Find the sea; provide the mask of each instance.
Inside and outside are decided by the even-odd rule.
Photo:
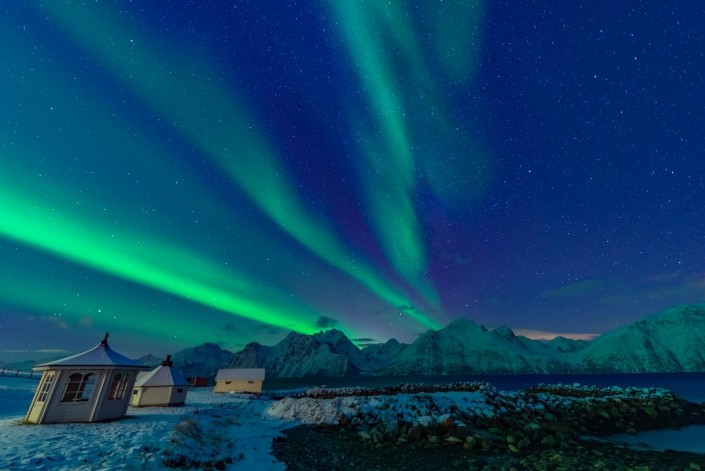
[[[331,388],[354,387],[386,387],[404,384],[443,384],[457,382],[486,382],[500,390],[515,391],[542,384],[556,384],[607,387],[613,386],[622,387],[656,387],[671,390],[683,398],[692,402],[705,402],[705,372],[693,372],[691,373],[625,373],[603,374],[500,374],[478,375],[447,375],[371,376],[360,376],[333,378],[329,377],[281,378],[266,379],[262,388],[267,391],[294,390],[304,388],[322,387]]]

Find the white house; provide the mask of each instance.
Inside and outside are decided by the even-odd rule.
[[[244,369],[219,369],[216,374],[214,392],[218,393],[223,392],[247,392],[260,394],[262,390],[262,384],[265,378],[265,368],[246,368]]]
[[[173,367],[173,362],[170,355],[167,355],[166,360],[158,367],[148,372],[140,372],[137,377],[130,401],[130,405],[135,407],[156,406],[181,406],[184,404],[190,383],[177,371]]]
[[[24,422],[35,424],[71,422],[94,422],[121,418],[125,416],[132,389],[138,372],[150,368],[134,360],[129,359],[112,350],[108,344],[108,335],[93,349],[72,356],[32,367],[36,371],[44,371]]]

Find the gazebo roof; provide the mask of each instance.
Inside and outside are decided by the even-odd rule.
[[[130,367],[133,369],[148,369],[149,367],[136,360],[129,359],[111,349],[107,343],[108,333],[100,344],[89,350],[84,352],[61,359],[37,365],[32,368],[45,370],[55,367],[75,367],[79,366],[94,367]]]
[[[170,386],[190,386],[189,382],[185,380],[183,376],[169,365],[162,365],[149,372],[143,372],[138,375],[135,385],[135,387],[147,387]]]

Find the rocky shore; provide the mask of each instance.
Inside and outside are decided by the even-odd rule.
[[[457,383],[453,385],[418,385],[372,390],[315,390],[277,401],[268,413],[282,418],[295,419],[310,425],[289,430],[272,445],[275,456],[287,464],[288,469],[452,469],[676,469],[705,470],[705,456],[691,453],[637,451],[587,439],[623,432],[637,434],[641,431],[705,423],[704,405],[689,402],[666,390],[654,388],[599,388],[576,385],[543,385],[516,392],[504,392],[484,383]]]

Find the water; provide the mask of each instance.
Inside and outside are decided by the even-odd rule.
[[[492,375],[445,375],[423,376],[419,375],[405,376],[364,376],[333,378],[328,377],[292,378],[279,378],[267,379],[263,385],[264,390],[282,390],[321,386],[330,388],[351,387],[387,387],[405,383],[410,384],[426,383],[431,384],[440,384],[454,382],[487,382],[501,390],[519,390],[540,384],[559,384],[571,385],[576,383],[585,386],[607,387],[611,386],[628,387],[658,387],[667,389],[692,402],[705,402],[705,371],[696,373],[631,373],[609,374],[514,374]]]
[[[698,453],[705,453],[705,426],[699,425],[689,426],[678,429],[669,429],[642,431],[637,435],[631,435],[624,433],[617,434],[606,438],[612,442],[625,445],[635,449],[646,450],[652,449],[661,450],[674,450]]]

